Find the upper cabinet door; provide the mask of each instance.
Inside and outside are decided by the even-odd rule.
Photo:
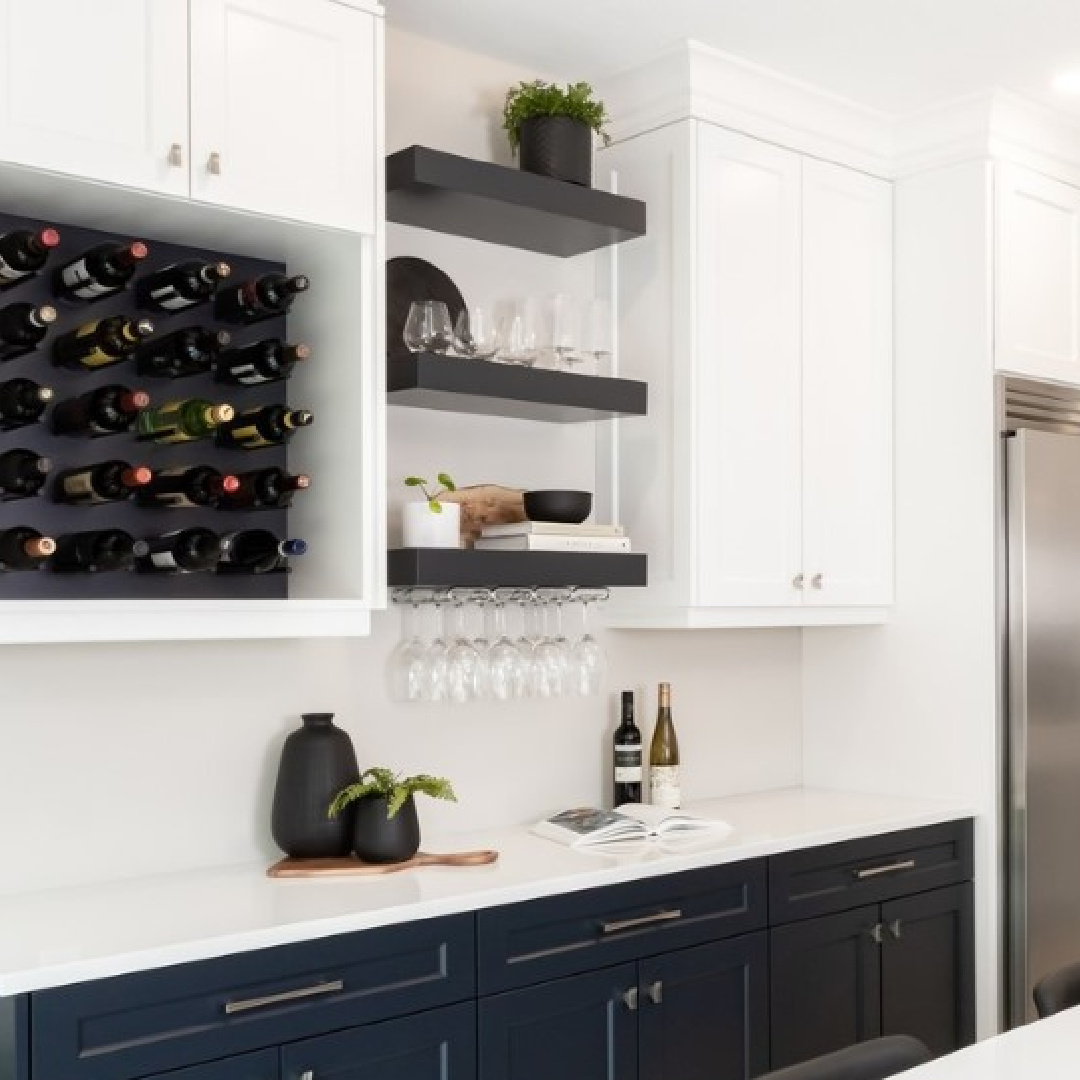
[[[169,194],[187,195],[188,105],[188,0],[109,0],[108,4],[77,0],[0,0],[0,156],[6,161]]]
[[[192,134],[191,191],[194,198],[274,216],[367,232],[374,232],[377,125],[374,90],[379,56],[377,17],[329,0],[196,0],[191,5],[191,128]]]
[[[785,606],[799,603],[800,541],[800,158],[793,152],[702,123],[698,127],[698,275],[693,316],[695,368],[694,421],[697,434],[693,476],[698,602],[705,605]]]
[[[995,360],[997,369],[1080,385],[1080,190],[1012,164],[999,163],[996,168],[996,315]]]
[[[893,592],[892,285],[891,255],[892,205],[891,184],[842,167],[806,158],[803,165],[803,557],[806,604],[826,606],[890,605]]]

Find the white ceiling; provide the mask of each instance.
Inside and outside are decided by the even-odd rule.
[[[385,0],[391,25],[567,78],[590,77],[631,65],[688,36],[778,70],[891,114],[905,113],[998,84],[1080,116],[1080,97],[1066,98],[1051,90],[1051,78],[1061,69],[1080,68],[1080,0]]]

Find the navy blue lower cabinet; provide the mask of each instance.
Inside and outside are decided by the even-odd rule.
[[[637,1076],[637,1014],[639,1000],[637,964],[629,963],[486,997],[479,1002],[480,1080],[636,1080]]]
[[[184,1068],[147,1078],[147,1080],[279,1080],[279,1056],[276,1048],[233,1056],[224,1059]]]
[[[476,1019],[475,1004],[468,1002],[287,1044],[281,1051],[281,1080],[476,1080]]]

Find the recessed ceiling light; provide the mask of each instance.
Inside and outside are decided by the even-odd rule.
[[[1057,92],[1068,95],[1080,95],[1080,69],[1071,69],[1062,72],[1056,75],[1053,80],[1053,87]]]

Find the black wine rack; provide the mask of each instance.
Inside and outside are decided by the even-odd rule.
[[[51,500],[52,477],[61,470],[108,459],[122,459],[156,469],[207,463],[228,474],[276,465],[284,469],[294,457],[302,470],[304,440],[312,436],[311,429],[299,430],[291,447],[271,447],[248,451],[218,447],[212,438],[171,445],[138,440],[134,433],[97,438],[53,435],[50,424],[51,408],[58,402],[114,382],[148,391],[152,405],[195,396],[241,409],[271,403],[289,403],[286,380],[247,388],[216,383],[211,374],[174,379],[139,376],[133,357],[93,372],[59,367],[52,362],[52,341],[82,323],[111,315],[144,315],[154,320],[155,338],[192,325],[227,329],[232,336],[231,347],[241,347],[267,337],[288,338],[284,316],[249,326],[228,325],[215,319],[212,302],[173,314],[138,309],[133,286],[140,278],[174,262],[192,259],[228,262],[233,270],[227,285],[273,271],[282,272],[284,264],[206,248],[195,248],[157,241],[151,232],[121,235],[54,220],[40,221],[0,213],[0,232],[53,225],[60,231],[62,241],[39,276],[0,291],[0,307],[16,302],[52,303],[60,314],[36,352],[0,364],[0,381],[22,375],[54,388],[55,396],[40,423],[0,433],[0,451],[23,446],[49,458],[53,465],[42,493],[32,498],[0,502],[0,529],[25,524],[47,535],[107,527],[123,528],[137,539],[198,525],[222,534],[252,528],[268,529],[283,537],[288,534],[288,510],[242,511],[207,508],[145,509],[130,501],[78,507]],[[285,598],[288,594],[288,574],[147,573],[135,571],[91,573],[58,573],[46,568],[36,571],[0,573],[0,599],[126,599]],[[151,252],[127,290],[92,303],[72,303],[54,297],[52,272],[96,244],[146,239]],[[314,550],[302,558],[318,557]]]

